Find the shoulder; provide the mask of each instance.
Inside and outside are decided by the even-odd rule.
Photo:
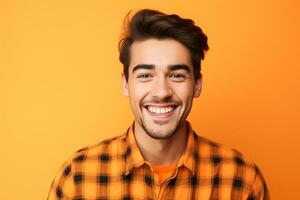
[[[80,149],[72,154],[64,163],[58,172],[52,183],[51,188],[48,195],[48,199],[71,199],[74,195],[76,190],[75,185],[79,186],[85,183],[86,180],[93,180],[93,177],[97,177],[99,168],[103,168],[103,172],[110,169],[106,165],[109,164],[119,155],[122,154],[122,150],[125,146],[126,133],[125,134],[112,138],[104,140],[98,144],[90,145]]]
[[[209,139],[201,136],[197,135],[198,147],[198,153],[204,157],[214,159],[217,164],[218,161],[221,162],[227,163],[234,162],[238,165],[246,165],[253,166],[254,168],[255,163],[251,160],[249,159],[242,153],[238,150],[234,148],[229,147],[225,145]]]
[[[223,178],[226,177],[233,181],[233,184],[246,186],[250,188],[259,172],[257,165],[251,160],[244,155],[239,151],[235,149],[219,143],[206,138],[201,136],[197,136],[198,146],[198,151],[200,162],[204,162],[210,164],[215,169],[217,174]]]
[[[201,171],[201,164],[208,167],[205,169],[213,169],[210,174],[213,179],[213,183],[217,185],[221,188],[232,188],[232,193],[235,195],[239,195],[241,192],[247,196],[251,199],[269,199],[269,194],[267,186],[262,174],[257,165],[253,161],[249,159],[239,151],[235,149],[211,140],[201,136],[195,135],[197,143],[196,148],[196,152],[198,155],[198,162],[200,173]]]
[[[96,160],[104,161],[123,152],[126,144],[126,135],[124,132],[124,134],[114,137],[103,140],[100,142],[96,144],[89,145],[82,148],[73,153],[70,158],[69,161],[73,163],[80,163],[80,162]]]
[[[126,133],[115,137],[104,140],[96,144],[90,145],[80,149],[73,153],[63,164],[58,173],[56,177],[57,181],[63,184],[67,179],[74,182],[79,182],[88,174],[97,174],[99,169],[104,166],[104,169],[111,170],[107,166],[113,163],[115,166],[115,162],[119,164],[122,162],[122,157],[126,148]],[[117,170],[120,171],[120,169]]]

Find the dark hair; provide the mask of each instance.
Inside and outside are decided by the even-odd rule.
[[[147,9],[139,10],[130,20],[129,18],[130,12],[126,15],[124,22],[124,31],[123,36],[119,43],[119,59],[123,65],[123,71],[125,75],[127,82],[128,80],[128,71],[130,60],[130,48],[134,41],[140,40],[139,41],[151,38],[164,39],[173,39],[179,42],[189,49],[190,53],[194,70],[194,75],[195,81],[201,77],[201,60],[204,59],[204,54],[209,48],[207,42],[207,36],[203,32],[201,28],[195,25],[194,21],[190,19],[184,19],[175,14],[168,15],[159,11]]]

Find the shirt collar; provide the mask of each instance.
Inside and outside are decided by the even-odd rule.
[[[125,174],[126,175],[130,173],[134,168],[137,168],[141,166],[145,163],[145,161],[137,145],[136,140],[134,134],[134,123],[128,128],[127,133],[126,141],[127,143],[127,149],[125,154],[127,155],[126,161]]]
[[[147,163],[142,156],[137,144],[136,141],[134,134],[134,122],[128,129],[126,134],[126,138],[127,148],[125,151],[126,164],[125,169],[125,175],[127,175],[132,172],[132,170],[141,166],[146,163]],[[195,155],[197,155],[196,150],[198,145],[197,136],[192,129],[191,125],[188,121],[187,123],[187,127],[188,137],[187,145],[185,151],[181,157],[178,162],[177,167],[185,166],[187,168],[194,174],[196,169],[195,165],[196,159]]]
[[[197,136],[196,134],[193,130],[191,125],[187,120],[187,128],[188,136],[187,145],[185,151],[179,160],[177,166],[179,167],[184,166],[190,170],[194,175],[196,171],[196,161],[198,153],[197,154],[198,144]]]

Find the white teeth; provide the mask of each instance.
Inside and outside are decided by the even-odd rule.
[[[174,107],[165,107],[163,108],[159,107],[149,106],[147,107],[149,111],[155,113],[162,114],[170,112],[174,110]]]

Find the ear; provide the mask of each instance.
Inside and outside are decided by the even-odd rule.
[[[121,75],[122,83],[122,94],[125,96],[129,96],[128,84],[125,76],[123,72]]]
[[[195,81],[194,90],[194,98],[196,98],[200,96],[202,87],[202,76],[201,76]]]

